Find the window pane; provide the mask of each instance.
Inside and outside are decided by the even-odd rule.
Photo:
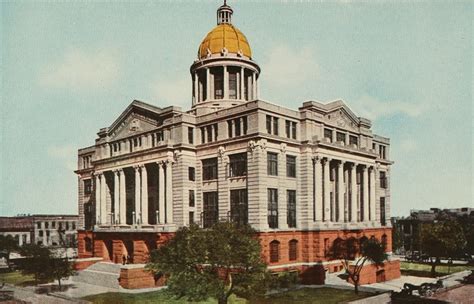
[[[247,189],[239,189],[230,191],[231,207],[231,220],[239,225],[243,225],[248,223],[248,204]]]
[[[240,136],[241,134],[241,127],[240,118],[238,118],[234,120],[235,128],[235,136]]]
[[[270,244],[270,262],[278,262],[279,260],[279,245],[280,245],[278,241],[272,241]]]
[[[233,137],[232,124],[232,120],[228,120],[227,122],[228,128],[228,138],[232,138]]]
[[[221,69],[218,73],[214,74],[214,93],[215,99],[222,99],[223,97],[223,76],[222,71]]]
[[[286,156],[287,166],[287,177],[296,177],[296,158],[297,157],[288,155]]]
[[[358,146],[358,138],[356,136],[352,136],[352,134],[349,138],[349,141],[350,145],[354,145]]]
[[[266,129],[268,134],[269,134],[273,133],[271,132],[272,128],[272,117],[269,115],[267,115],[266,118]]]
[[[204,228],[208,228],[215,224],[217,222],[218,218],[218,209],[217,192],[204,192],[203,195],[203,226]]]
[[[188,127],[188,142],[191,144],[195,143],[194,142],[194,128],[190,127]]]
[[[268,175],[274,175],[274,176],[278,175],[278,159],[277,161],[278,155],[275,153],[268,152],[267,155],[267,170]]]
[[[237,73],[235,72],[230,72],[229,75],[229,98],[232,99],[237,99]]]
[[[336,133],[337,141],[337,142],[341,142],[341,141],[345,143],[346,138],[346,134],[338,132]]]
[[[297,136],[296,135],[297,127],[296,129],[297,124],[296,122],[292,122],[292,139],[296,139]]]
[[[290,138],[291,136],[291,122],[287,120],[285,122],[285,129],[286,137]]]
[[[237,154],[234,154],[229,156],[229,176],[231,177],[244,176],[247,174],[247,153],[241,153]]]
[[[245,115],[243,118],[242,116],[243,122],[243,134],[246,135],[247,133],[248,126],[247,122],[247,118]]]
[[[273,134],[275,135],[279,135],[278,122],[278,118],[274,117],[273,118]]]
[[[324,138],[329,138],[329,141],[332,142],[332,130],[328,129],[324,129]]]
[[[203,180],[212,180],[217,179],[217,158],[210,158],[212,159],[207,159],[202,161],[203,169]]]
[[[296,191],[294,190],[287,190],[287,223],[289,228],[295,228],[296,226]]]
[[[297,247],[298,241],[296,240],[291,240],[289,243],[289,260],[292,261],[297,260]]]
[[[194,190],[189,190],[189,207],[194,207],[195,205],[195,195]]]
[[[270,228],[278,228],[278,194],[277,189],[268,189],[268,224]]]

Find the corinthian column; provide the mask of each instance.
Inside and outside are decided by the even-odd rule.
[[[369,205],[368,203],[369,199],[369,195],[368,190],[369,192],[368,181],[368,173],[367,166],[363,166],[363,221],[366,222],[369,220]]]
[[[324,210],[323,205],[323,191],[322,166],[321,159],[320,157],[316,157],[314,161],[315,171],[314,183],[315,195],[315,220],[319,222],[323,220],[323,214]]]
[[[147,171],[145,165],[142,165],[141,168],[142,191],[141,194],[141,224],[143,224],[147,225],[148,223],[148,188]]]
[[[371,167],[370,174],[370,220],[373,222],[375,222],[376,199],[375,184],[375,167]]]
[[[206,96],[205,101],[207,101],[211,99],[210,97],[211,93],[210,78],[210,69],[208,68],[206,68]]]
[[[357,204],[358,199],[357,186],[357,175],[356,177],[357,171],[357,166],[358,165],[355,164],[351,165],[350,174],[350,180],[351,188],[350,193],[351,191],[350,210],[350,219],[351,223],[353,223],[357,222],[358,207]]]
[[[338,196],[337,200],[338,200],[337,206],[338,212],[336,213],[337,215],[337,221],[339,222],[343,222],[344,220],[344,179],[343,181],[344,175],[344,161],[342,161],[338,164],[337,185]]]
[[[141,188],[140,177],[140,168],[137,166],[134,167],[135,173],[135,215],[134,224],[139,224],[140,222],[140,215],[141,211],[140,204],[141,197],[140,193]]]
[[[327,157],[324,163],[324,215],[324,221],[328,223],[331,219],[330,214],[330,203],[331,205],[330,198],[330,173],[329,175],[330,167],[330,163],[331,159]]]
[[[228,98],[229,100],[229,76],[227,66],[224,65],[223,68],[223,88],[224,92],[223,99],[227,100]]]
[[[245,68],[241,67],[240,78],[240,99],[243,100],[245,99],[244,92],[244,69]]]
[[[166,164],[166,223],[173,223],[173,195],[172,174],[172,161],[168,161]]]
[[[101,199],[100,192],[101,194],[101,189],[100,187],[101,183],[100,179],[101,173],[96,173],[95,178],[94,176],[95,182],[95,207],[96,219],[96,223],[97,225],[101,224],[101,215],[100,217],[101,211]]]
[[[107,210],[106,191],[106,186],[107,188],[105,174],[102,173],[101,176],[100,194],[101,210],[100,215],[101,213],[101,224],[105,225],[106,223],[107,225]]]
[[[164,225],[165,221],[165,202],[164,193],[165,189],[164,172],[164,167],[162,162],[158,162],[158,167],[159,185],[158,189],[159,195],[159,223]]]
[[[120,187],[120,206],[119,210],[120,224],[126,224],[126,180],[125,173],[123,169],[119,169],[121,170],[118,170]]]
[[[119,172],[118,170],[114,170],[113,172],[114,176],[114,223],[111,224],[118,224],[120,220],[119,221],[120,205],[120,199],[119,195],[120,191],[119,176]]]

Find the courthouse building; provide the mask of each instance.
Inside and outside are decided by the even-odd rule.
[[[166,107],[134,100],[110,126],[100,129],[94,145],[78,150],[79,217],[78,255],[83,258],[99,257],[106,261],[146,264],[149,252],[168,240],[179,227],[195,223],[205,228],[218,221],[232,221],[249,224],[258,231],[264,258],[273,271],[299,271],[317,276],[315,269],[338,271],[342,266],[336,261],[329,261],[326,254],[335,241],[352,237],[362,241],[375,237],[384,243],[391,252],[390,204],[390,142],[388,138],[373,134],[370,120],[357,116],[341,99],[327,103],[306,100],[298,109],[287,108],[260,99],[258,95],[261,69],[254,60],[250,45],[245,36],[232,23],[233,10],[226,3],[217,10],[217,26],[208,33],[198,48],[197,58],[190,67],[192,92],[189,111],[175,106]],[[399,275],[398,262],[390,260],[367,276],[366,282],[389,279]],[[311,281],[311,275],[306,275],[307,281]]]

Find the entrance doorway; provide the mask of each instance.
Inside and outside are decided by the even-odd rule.
[[[113,261],[113,241],[111,240],[104,240],[105,249],[104,258],[109,259],[107,260]]]
[[[124,243],[126,249],[127,261],[128,264],[132,264],[133,263],[134,247],[133,240],[125,240]]]

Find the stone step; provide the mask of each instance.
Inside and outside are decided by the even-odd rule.
[[[73,281],[77,282],[81,282],[93,285],[101,286],[116,289],[120,288],[119,284],[120,270],[120,264],[116,264],[104,262],[100,262],[90,266],[82,271],[78,271],[76,275],[72,277]]]

